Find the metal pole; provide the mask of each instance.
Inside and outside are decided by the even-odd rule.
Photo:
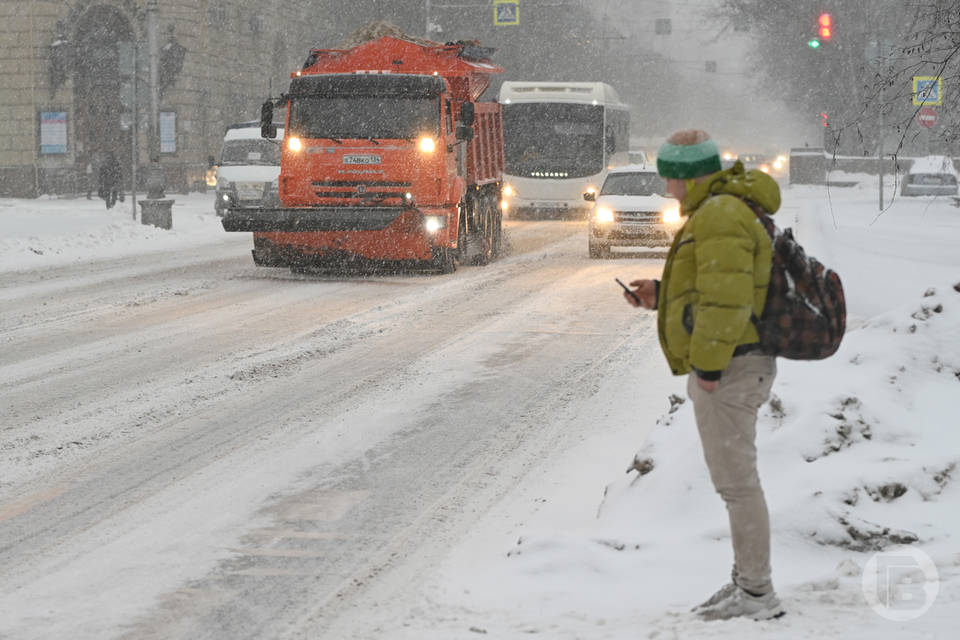
[[[131,151],[132,155],[131,174],[131,191],[132,217],[134,221],[137,219],[137,185],[138,149],[139,117],[137,103],[138,65],[138,58],[137,53],[139,45],[139,39],[135,39],[133,50],[132,95],[131,105],[132,113],[131,136]]]
[[[425,38],[430,41],[431,37],[431,0],[425,0],[426,27],[425,34]]]
[[[150,131],[149,150],[151,163],[158,161],[159,149],[159,91],[157,25],[157,0],[148,0],[147,7],[147,17],[150,99]]]
[[[883,154],[884,150],[883,139],[884,122],[883,113],[883,101],[884,91],[881,85],[880,96],[879,126],[878,137],[878,152],[879,174],[879,211],[883,212],[884,204],[884,177]]]

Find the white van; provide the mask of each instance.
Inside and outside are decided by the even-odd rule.
[[[217,170],[217,180],[215,198],[215,212],[221,216],[226,208],[249,208],[279,206],[278,189],[278,179],[280,172],[280,142],[283,137],[283,128],[278,128],[277,140],[263,139],[260,134],[260,123],[256,121],[231,125],[226,130]]]

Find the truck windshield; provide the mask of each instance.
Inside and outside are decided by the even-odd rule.
[[[303,96],[291,100],[289,126],[291,131],[304,138],[360,139],[374,138],[381,139],[412,139],[424,135],[438,136],[440,117],[439,99],[418,97],[414,98],[400,97],[359,96],[340,97]]]
[[[267,165],[280,166],[280,156],[279,147],[276,143],[260,139],[239,139],[225,141],[223,147],[221,155],[221,165],[225,166],[236,165]]]
[[[555,103],[520,103],[503,106],[503,119],[506,171],[510,175],[541,177],[583,177],[596,174],[602,171],[604,164],[604,151],[603,106]]]
[[[637,196],[666,195],[666,182],[657,174],[653,172],[621,173],[609,173],[600,191],[600,195],[616,195]]]

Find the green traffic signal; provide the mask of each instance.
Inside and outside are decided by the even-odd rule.
[[[809,48],[815,49],[819,48],[821,45],[820,39],[816,38],[812,38],[807,43]]]

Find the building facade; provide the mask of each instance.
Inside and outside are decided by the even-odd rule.
[[[141,169],[149,162],[148,139],[150,106],[147,19],[147,0],[3,0],[0,4],[0,196],[33,197],[46,193],[83,193],[104,154],[113,153],[124,167],[124,181],[129,189],[134,158]],[[311,46],[327,46],[347,25],[328,24],[334,32],[315,29],[320,22],[307,19],[322,4],[305,0],[161,0],[156,3],[160,98],[159,103],[159,158],[167,178],[167,190],[182,192],[201,185],[210,158],[218,153],[226,124],[257,118],[262,100],[286,89],[290,72],[299,66]]]

